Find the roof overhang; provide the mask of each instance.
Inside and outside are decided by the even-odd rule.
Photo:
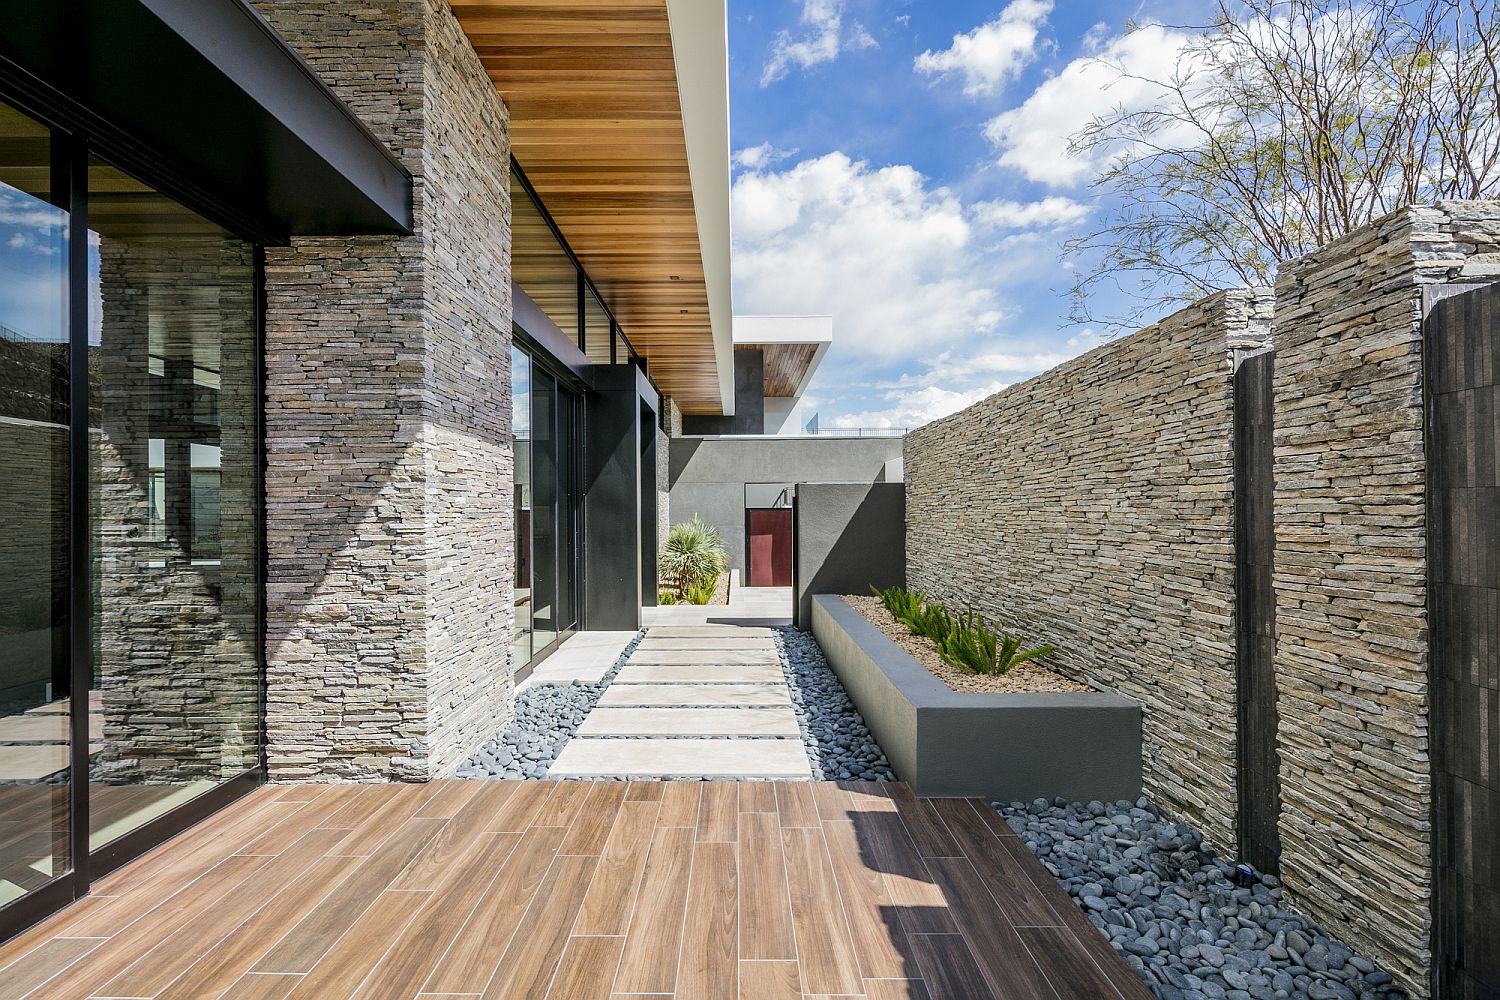
[[[407,234],[412,227],[410,174],[255,11],[239,0],[8,0],[0,5],[0,76],[63,123],[86,126],[94,146],[124,167],[147,165],[184,193],[220,207],[225,219],[272,243],[294,235]]]
[[[454,0],[453,10],[510,111],[511,152],[637,352],[647,358],[652,379],[685,413],[714,414],[733,411],[732,309],[730,291],[727,23],[723,0]]]
[[[734,348],[760,349],[764,358],[764,395],[768,398],[795,398],[803,395],[833,340],[833,320],[831,316],[734,316],[733,321]]]

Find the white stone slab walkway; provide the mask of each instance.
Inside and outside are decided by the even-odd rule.
[[[666,624],[648,628],[645,636],[548,771],[548,777],[705,778],[811,779],[811,768],[770,628],[721,624]]]

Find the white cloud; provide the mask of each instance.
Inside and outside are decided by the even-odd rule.
[[[954,35],[950,48],[935,52],[929,49],[915,59],[915,69],[922,73],[944,76],[956,73],[964,77],[964,92],[969,95],[994,94],[1036,58],[1038,32],[1053,7],[1051,0],[1013,0],[997,17],[965,34]]]
[[[1078,223],[1087,218],[1090,210],[1087,205],[1062,196],[1048,196],[1039,201],[1025,202],[1001,199],[976,203],[971,207],[976,223],[1001,230],[1051,229]]]
[[[833,427],[896,428],[912,429],[958,411],[1007,387],[1006,383],[992,382],[971,389],[951,390],[935,387],[887,392],[884,397],[891,405],[879,409],[840,415],[829,422]]]
[[[964,204],[946,188],[928,188],[926,179],[909,165],[878,168],[836,152],[780,170],[740,173],[733,187],[735,306],[740,313],[832,314],[835,318],[835,347],[857,366],[904,358],[927,357],[996,330],[1005,313],[996,275],[1005,272],[977,241]]]
[[[757,146],[744,148],[733,153],[732,162],[739,167],[752,170],[759,170],[781,162],[796,154],[798,149],[783,150],[776,147],[768,141]]]
[[[1000,114],[985,125],[985,134],[1000,149],[999,164],[1018,170],[1029,179],[1054,186],[1074,186],[1088,181],[1103,164],[1099,159],[1074,154],[1069,151],[1069,138],[1098,116],[1117,108],[1140,109],[1150,107],[1164,96],[1160,86],[1148,81],[1170,78],[1179,63],[1180,54],[1189,35],[1157,25],[1147,25],[1107,40],[1092,35],[1090,44],[1099,47],[1097,52],[1070,62],[1062,71],[1039,86],[1020,106]]]
[[[843,25],[846,0],[804,0],[799,21],[806,30],[798,38],[783,29],[773,40],[770,60],[765,64],[760,82],[763,87],[783,78],[794,66],[804,69],[835,60],[842,50],[877,47],[878,43],[862,25],[855,21],[846,38]]]
[[[923,372],[904,375],[896,384],[897,388],[921,387],[965,381],[992,375],[1003,375],[1027,377],[1045,371],[1082,353],[1070,343],[1068,351],[1023,353],[1001,350],[987,350],[967,355],[957,355],[952,352],[944,352],[929,362]]]

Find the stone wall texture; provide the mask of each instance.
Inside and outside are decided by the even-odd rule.
[[[1275,400],[1276,666],[1281,738],[1283,876],[1299,905],[1357,948],[1379,956],[1421,993],[1430,961],[1431,777],[1428,741],[1425,482],[1422,361],[1422,285],[1442,282],[1492,280],[1500,271],[1500,204],[1452,202],[1404,210],[1281,269],[1275,294]]]
[[[1232,466],[1232,363],[1235,352],[1265,348],[1270,306],[1268,291],[1236,291],[1217,294],[1133,335],[1109,344],[907,435],[904,452],[907,501],[907,570],[909,586],[959,608],[975,607],[987,621],[1057,647],[1047,665],[1084,683],[1133,697],[1143,705],[1147,788],[1156,799],[1198,826],[1220,847],[1233,849],[1235,801]]]
[[[405,238],[302,239],[267,256],[267,596],[268,756],[273,777],[285,779],[418,780],[445,775],[508,718],[511,686],[513,528],[511,523],[509,177],[507,112],[444,0],[256,0],[255,5],[414,174],[416,234]]]

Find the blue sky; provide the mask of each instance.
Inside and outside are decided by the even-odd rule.
[[[1094,165],[1068,156],[1067,136],[1095,114],[1143,100],[1139,85],[1118,77],[1117,65],[1150,75],[1169,69],[1183,36],[1153,24],[1191,22],[1203,4],[1066,0],[729,0],[731,134],[734,154],[735,308],[737,313],[829,313],[835,317],[835,340],[808,395],[824,426],[912,426],[945,414],[1099,344],[1100,332],[1067,324],[1069,272],[1058,256],[1063,240],[1088,228],[1101,207],[1089,185]],[[1127,35],[1129,21],[1147,26]]]

